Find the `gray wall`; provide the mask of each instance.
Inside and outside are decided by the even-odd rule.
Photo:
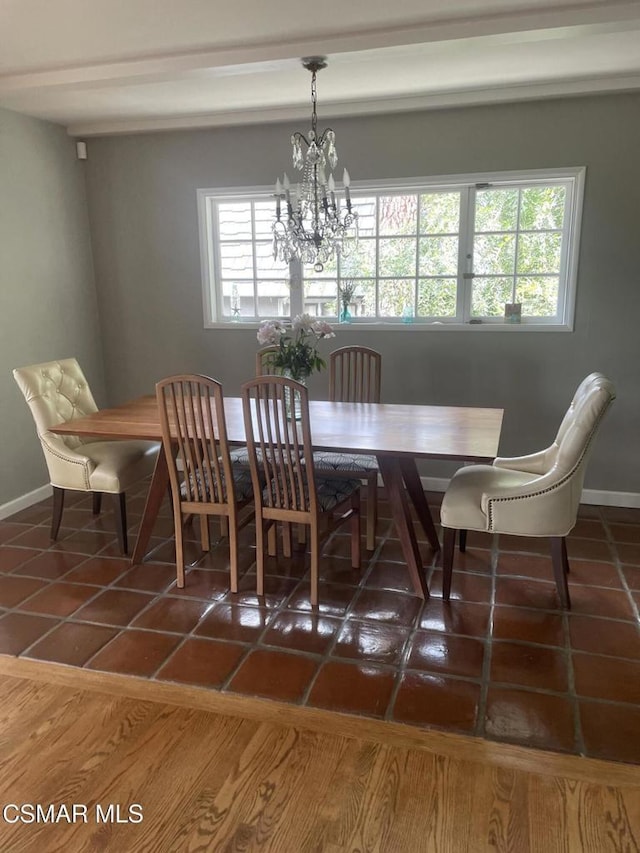
[[[98,400],[104,397],[104,381],[86,201],[83,165],[75,158],[75,145],[63,128],[0,109],[0,505],[48,482],[46,467],[29,410],[10,373],[14,367],[71,356],[80,360]]]
[[[640,492],[636,446],[640,411],[638,321],[640,302],[637,250],[640,203],[640,94],[620,95],[348,119],[333,122],[340,156],[355,180],[566,166],[587,166],[575,331],[571,333],[424,332],[341,330],[334,344],[367,343],[383,352],[385,401],[500,406],[506,409],[500,452],[507,455],[536,450],[551,440],[577,383],[594,368],[606,372],[618,385],[618,399],[604,426],[585,483],[590,488]],[[202,371],[222,380],[227,394],[236,394],[242,381],[251,375],[256,344],[254,330],[204,330],[196,200],[197,188],[269,184],[289,165],[291,124],[95,139],[89,142],[87,185],[108,388],[114,403],[152,389],[156,379],[173,372]],[[326,395],[326,375],[311,381],[311,394]],[[424,471],[439,477],[451,470],[434,464]]]

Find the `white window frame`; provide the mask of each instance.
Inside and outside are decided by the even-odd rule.
[[[452,319],[422,320],[406,323],[401,319],[355,318],[353,322],[341,325],[341,332],[365,328],[369,331],[400,329],[404,331],[472,331],[476,332],[573,331],[574,323],[580,235],[586,168],[582,167],[567,168],[481,173],[396,180],[352,182],[352,196],[442,190],[462,190],[466,195],[461,208],[457,301],[457,317]],[[472,219],[476,185],[496,184],[502,187],[548,183],[558,181],[567,184],[563,229],[558,316],[551,318],[523,318],[520,324],[507,323],[500,317],[476,319],[470,318],[471,300],[471,261],[466,260],[472,252],[474,232]],[[216,272],[220,267],[215,204],[221,202],[262,201],[274,194],[271,186],[215,189],[198,189],[197,194],[205,328],[256,328],[265,318],[236,321],[226,318],[222,319],[220,290],[216,286]],[[303,311],[302,265],[294,260],[290,265],[290,308],[292,317]]]

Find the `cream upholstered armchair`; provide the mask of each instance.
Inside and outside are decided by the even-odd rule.
[[[97,407],[85,377],[76,359],[71,358],[14,369],[13,375],[31,410],[44,454],[53,491],[52,540],[57,538],[63,511],[65,490],[93,493],[93,514],[99,513],[102,493],[113,495],[117,533],[122,552],[127,554],[127,534],[125,492],[128,487],[152,471],[157,455],[159,444],[145,441],[112,441],[53,434],[50,428],[96,411]]]
[[[575,525],[587,462],[597,430],[604,415],[615,396],[614,385],[600,373],[592,373],[581,383],[561,424],[555,440],[548,448],[537,453],[517,458],[497,458],[492,465],[473,465],[457,470],[448,487],[441,507],[441,521],[444,532],[443,557],[443,598],[449,600],[456,532],[460,530],[460,550],[465,551],[466,530],[509,534],[519,536],[546,537],[550,539],[553,568],[562,607],[571,607],[566,575],[569,571],[565,538]]]

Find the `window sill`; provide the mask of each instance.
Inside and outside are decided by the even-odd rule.
[[[329,318],[320,318],[327,320],[336,331],[351,333],[363,330],[370,332],[399,331],[408,332],[478,332],[483,333],[492,332],[507,333],[530,332],[573,332],[573,327],[567,324],[524,323],[517,324],[511,323],[487,322],[474,323],[414,322],[410,323],[398,322],[363,322],[340,323],[333,321]],[[255,331],[259,328],[261,322],[213,322],[205,325],[205,329]]]

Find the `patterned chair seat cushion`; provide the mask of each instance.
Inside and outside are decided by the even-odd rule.
[[[248,448],[245,444],[244,446],[235,447],[231,447],[229,451],[230,458],[232,465],[244,466],[249,467],[249,453]]]
[[[313,453],[314,468],[319,472],[347,472],[353,475],[356,471],[364,476],[378,471],[378,463],[376,457],[371,455],[342,453],[323,451],[319,451]]]
[[[249,451],[247,445],[243,446],[230,448],[230,457],[232,465],[249,468]],[[256,449],[256,455],[259,466],[261,465],[263,460],[262,451],[258,446]]]
[[[360,481],[356,479],[337,479],[320,477],[316,477],[316,491],[318,499],[318,503],[321,511],[326,512],[331,510],[339,504],[351,496],[354,492],[360,488]],[[265,504],[269,506],[269,488],[271,490],[274,503],[277,503],[274,483],[273,482],[265,488],[263,496]],[[309,501],[308,492],[305,486],[305,495],[304,508],[309,509]]]
[[[244,501],[250,499],[253,494],[251,476],[249,470],[236,470],[233,475],[235,490],[236,501]],[[214,484],[213,496],[212,497],[209,490],[208,477],[205,476],[205,486],[204,495],[202,489],[200,476],[196,475],[197,488],[193,491],[200,495],[201,500],[212,500],[215,502],[227,502],[227,493],[226,484],[223,477],[223,495],[219,497],[218,493],[217,484]],[[181,486],[181,496],[182,500],[188,500],[186,483],[184,481]]]

